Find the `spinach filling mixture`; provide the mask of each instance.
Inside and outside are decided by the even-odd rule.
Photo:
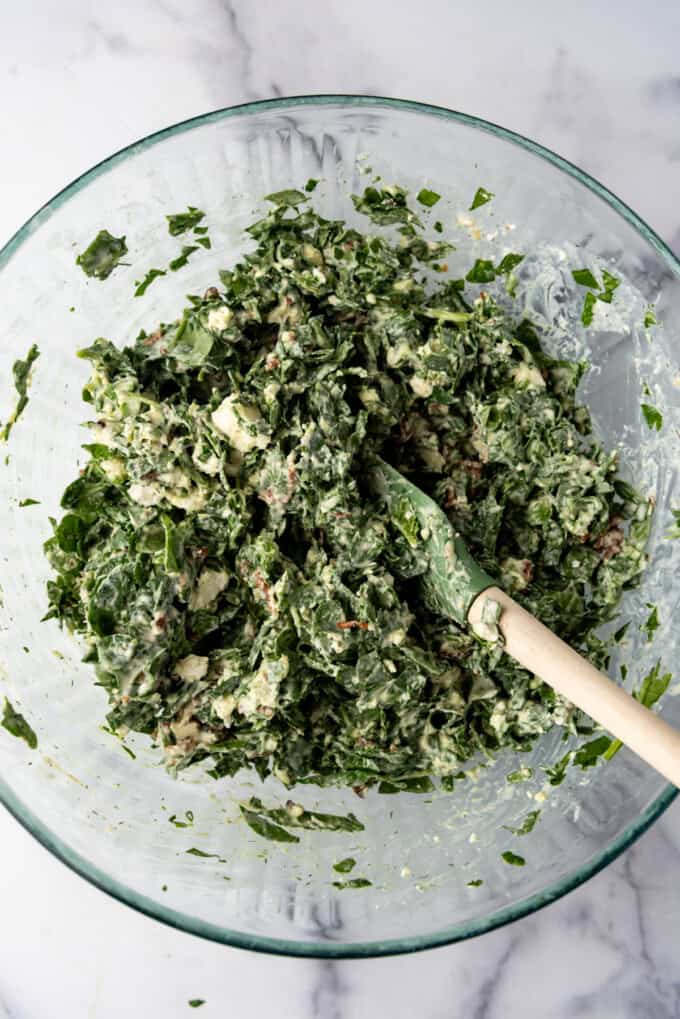
[[[271,211],[247,230],[257,247],[201,297],[192,297],[182,317],[122,349],[101,338],[79,354],[93,365],[83,396],[91,408],[89,462],[62,495],[63,515],[45,549],[57,576],[48,583],[49,614],[86,639],[87,656],[110,700],[109,726],[121,735],[132,730],[152,735],[172,772],[205,759],[215,779],[248,767],[284,782],[417,791],[431,788],[434,776],[451,785],[463,762],[507,748],[526,750],[555,724],[575,733],[592,729],[574,707],[504,655],[502,647],[426,609],[418,585],[426,566],[410,516],[390,513],[366,482],[371,456],[380,455],[442,506],[479,564],[525,607],[597,665],[605,665],[609,645],[594,632],[613,617],[622,591],[634,584],[643,568],[652,506],[617,476],[617,461],[591,437],[588,412],[574,400],[586,364],[553,359],[528,321],[517,321],[475,283],[509,276],[522,258],[508,253],[498,265],[478,259],[465,280],[441,282],[451,244],[427,241],[402,189],[371,187],[353,200],[357,210],[391,231],[363,232],[316,214],[302,190],[270,195]]]

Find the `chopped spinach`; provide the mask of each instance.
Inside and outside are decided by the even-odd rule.
[[[39,501],[32,498],[26,498],[19,501],[19,507],[22,508],[28,507],[34,505],[40,505]]]
[[[526,865],[526,861],[523,857],[516,854],[511,851],[506,851],[501,854],[503,861],[509,865],[521,867]]]
[[[647,607],[651,609],[650,613],[646,620],[641,627],[645,632],[647,636],[647,642],[651,641],[656,630],[659,628],[660,624],[657,606],[647,603]]]
[[[644,317],[644,327],[647,328],[657,325],[657,320],[654,308],[651,304],[646,310]]]
[[[174,272],[187,264],[192,253],[198,250],[197,245],[184,245],[179,256],[169,262],[169,269]],[[198,239],[200,243],[200,238]]]
[[[335,815],[307,810],[290,800],[284,808],[266,808],[258,798],[253,797],[244,804],[240,804],[241,811],[246,821],[253,830],[264,837],[280,841],[300,841],[285,830],[290,827],[316,830],[339,830],[349,832],[364,831],[364,825],[351,813],[345,816]],[[281,837],[283,832],[286,837]]]
[[[468,211],[472,211],[489,202],[495,195],[483,187],[480,186],[477,190],[474,196],[471,204]]]
[[[479,283],[489,283],[496,279],[497,276],[510,274],[523,260],[525,256],[515,253],[508,253],[501,260],[497,266],[494,266],[493,262],[487,259],[477,259],[465,278],[468,282]]]
[[[668,672],[661,674],[661,661],[659,660],[644,678],[639,689],[633,692],[634,697],[647,708],[652,708],[666,691],[672,679],[672,673]],[[615,739],[610,742],[604,754],[605,759],[611,759],[623,745],[621,740]]]
[[[505,825],[503,827],[514,835],[521,836],[528,834],[532,831],[541,813],[539,808],[528,813],[520,827],[517,828]]]
[[[529,767],[523,767],[510,773],[506,776],[506,780],[511,783],[516,783],[530,780],[533,776],[533,769]]]
[[[440,201],[441,196],[437,193],[424,187],[418,192],[417,199],[419,203],[428,208],[432,207]]]
[[[28,403],[28,389],[31,379],[31,367],[40,355],[39,349],[35,343],[30,347],[25,360],[16,360],[13,365],[13,375],[15,388],[18,395],[17,403],[14,410],[0,431],[0,441],[7,441],[14,425],[22,413]]]
[[[660,431],[663,424],[663,417],[661,413],[658,409],[651,405],[646,403],[642,403],[641,408],[646,422],[650,430]]]
[[[590,292],[585,295],[581,319],[584,326],[588,326],[593,322],[595,304],[598,300],[604,303],[611,303],[615,291],[620,284],[620,280],[606,270],[602,270],[602,282],[601,286],[591,269],[586,268],[572,270],[572,275],[576,283],[582,286],[590,288]]]
[[[27,721],[23,715],[15,710],[8,699],[5,696],[3,713],[0,723],[10,734],[25,741],[31,749],[36,749],[38,744],[36,733]]]
[[[193,206],[188,206],[187,211],[182,213],[167,215],[168,231],[172,236],[177,236],[185,233],[197,227],[205,217],[205,212]]]
[[[125,236],[117,237],[110,234],[106,229],[102,229],[91,243],[76,259],[76,264],[80,266],[86,275],[102,280],[106,279],[119,264],[128,250]]]
[[[151,268],[147,272],[142,281],[135,281],[135,287],[134,296],[138,297],[143,295],[154,280],[160,277],[167,275],[166,271],[155,268]]]
[[[600,285],[591,270],[584,268],[585,269],[572,270],[572,275],[575,281],[580,285],[588,287],[598,291]]]
[[[339,873],[348,873],[352,871],[356,864],[356,860],[350,856],[333,864],[333,869]]]
[[[211,853],[206,852],[194,847],[185,850],[186,854],[206,859],[211,858],[217,859],[220,863],[225,863],[228,862],[217,854]]]

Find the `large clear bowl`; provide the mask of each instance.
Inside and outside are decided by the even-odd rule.
[[[74,352],[101,334],[120,344],[178,314],[185,296],[217,281],[217,268],[233,263],[245,245],[242,230],[263,208],[262,195],[319,177],[316,205],[327,215],[354,218],[350,197],[377,174],[415,190],[426,184],[443,195],[435,213],[459,247],[449,260],[454,276],[474,258],[509,250],[538,253],[525,263],[541,283],[521,285],[529,314],[544,325],[547,345],[569,356],[587,356],[594,364],[581,389],[603,442],[621,450],[622,473],[657,496],[657,511],[644,583],[625,597],[621,618],[632,620],[626,640],[612,657],[612,676],[627,662],[629,688],[660,658],[671,670],[678,660],[679,541],[666,540],[670,506],[680,504],[677,458],[680,266],[658,237],[621,202],[578,169],[524,138],[474,118],[414,103],[375,98],[330,96],[279,100],[218,111],[153,135],[102,162],[59,194],[26,224],[0,253],[1,418],[10,408],[9,367],[35,340],[41,348],[27,408],[10,438],[1,472],[0,579],[4,596],[0,691],[28,716],[40,739],[35,752],[0,728],[0,797],[11,812],[55,855],[119,900],[184,930],[230,944],[294,955],[344,957],[409,951],[466,938],[530,913],[587,879],[631,843],[671,802],[675,791],[626,750],[587,773],[571,767],[562,786],[546,786],[544,769],[568,749],[558,729],[541,739],[531,754],[507,755],[457,785],[454,793],[383,795],[301,788],[295,795],[304,805],[357,813],[366,826],[363,833],[307,832],[294,847],[263,841],[238,819],[237,798],[256,793],[273,804],[289,794],[272,779],[263,788],[249,773],[216,783],[195,768],[172,780],[146,737],[128,739],[136,760],[101,726],[107,705],[75,641],[43,617],[48,570],[41,550],[64,487],[83,460],[85,406],[79,397],[88,367]],[[155,282],[143,299],[132,299],[133,282],[150,266],[164,266],[177,250],[163,217],[189,204],[206,209],[213,245],[182,270]],[[584,291],[574,285],[569,268],[605,264],[624,280],[609,310],[585,332],[579,320]],[[131,263],[103,282],[86,279],[73,260],[101,227],[127,236]],[[371,888],[335,889],[333,863],[350,855],[359,861],[353,873],[371,880]],[[507,831],[539,804],[543,811],[537,828],[522,840]],[[664,427],[650,432],[639,410],[642,399],[664,409]],[[639,627],[650,612],[645,603],[657,604],[662,625],[650,643]],[[680,699],[667,693],[660,704],[664,717],[680,726]],[[480,184],[496,194],[493,202],[468,214],[471,197]],[[535,770],[527,783],[507,783],[506,774],[521,765]],[[655,303],[659,326],[645,330],[642,321],[646,304]],[[526,867],[508,866],[500,857],[508,849],[526,857]],[[193,827],[177,828],[168,818],[193,813]],[[27,497],[41,505],[18,506]]]

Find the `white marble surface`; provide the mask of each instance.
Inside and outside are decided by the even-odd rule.
[[[638,211],[680,253],[680,6],[621,0],[614,6],[579,0],[557,6],[525,0],[463,4],[433,0],[426,5],[394,0],[142,0],[103,5],[92,0],[32,0],[4,5],[0,38],[0,134],[3,154],[0,205],[0,243],[65,183],[107,154],[157,128],[216,107],[269,96],[310,92],[371,92],[435,102],[486,117],[534,137],[591,171]],[[671,1019],[680,1016],[680,809],[679,802],[632,849],[593,881],[537,915],[472,942],[415,956],[376,961],[337,963],[277,959],[221,948],[164,927],[107,898],[66,870],[0,810],[0,1019],[109,1019],[184,1015],[359,1019],[385,1014],[394,1019],[492,1019],[584,1017]],[[196,996],[208,1003],[194,1014],[187,1003]]]

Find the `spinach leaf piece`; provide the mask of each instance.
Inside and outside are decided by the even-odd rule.
[[[25,741],[31,749],[36,749],[38,745],[37,737],[35,732],[23,715],[15,710],[8,699],[5,696],[3,713],[0,723],[10,734]]]
[[[16,422],[28,404],[28,388],[30,383],[32,366],[40,355],[40,351],[36,344],[31,344],[25,360],[16,360],[12,368],[15,387],[18,397],[14,410],[0,431],[0,440],[7,441]]]
[[[105,229],[101,229],[90,245],[76,258],[76,264],[80,266],[86,275],[102,280],[106,279],[119,264],[128,251],[125,236],[115,237]]]

